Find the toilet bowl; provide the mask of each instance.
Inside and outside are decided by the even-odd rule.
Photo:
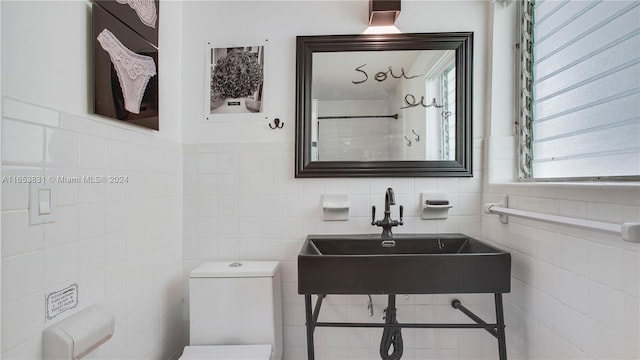
[[[195,360],[214,359],[237,360],[269,360],[272,352],[271,345],[265,344],[267,345],[229,345],[207,346],[187,346],[179,360]]]
[[[282,307],[280,266],[278,261],[242,261],[240,262],[211,262],[205,263],[192,270],[189,277],[189,345],[184,350],[180,360],[282,360]]]

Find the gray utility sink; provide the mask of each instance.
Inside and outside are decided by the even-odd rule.
[[[383,238],[378,234],[365,234],[361,235],[308,235],[298,257],[298,293],[303,294],[434,294],[457,293],[508,293],[510,289],[510,254],[463,234],[394,234],[392,238]],[[393,240],[395,247],[383,247],[383,240],[389,245],[388,241]]]

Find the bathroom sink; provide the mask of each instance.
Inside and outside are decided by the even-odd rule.
[[[456,293],[506,293],[510,291],[510,254],[463,234],[394,234],[392,239],[382,237],[378,234],[365,234],[361,235],[308,235],[298,255],[298,293],[303,294],[433,294]]]

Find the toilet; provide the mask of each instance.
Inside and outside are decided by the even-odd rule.
[[[180,360],[222,360],[281,360],[283,344],[282,335],[282,307],[280,266],[278,261],[237,261],[235,262],[209,262],[201,265],[191,271],[189,279],[189,317],[190,323],[189,346],[186,346]]]

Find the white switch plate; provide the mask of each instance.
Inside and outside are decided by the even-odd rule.
[[[30,225],[34,225],[55,222],[57,214],[57,183],[31,183],[29,186],[29,211]]]

